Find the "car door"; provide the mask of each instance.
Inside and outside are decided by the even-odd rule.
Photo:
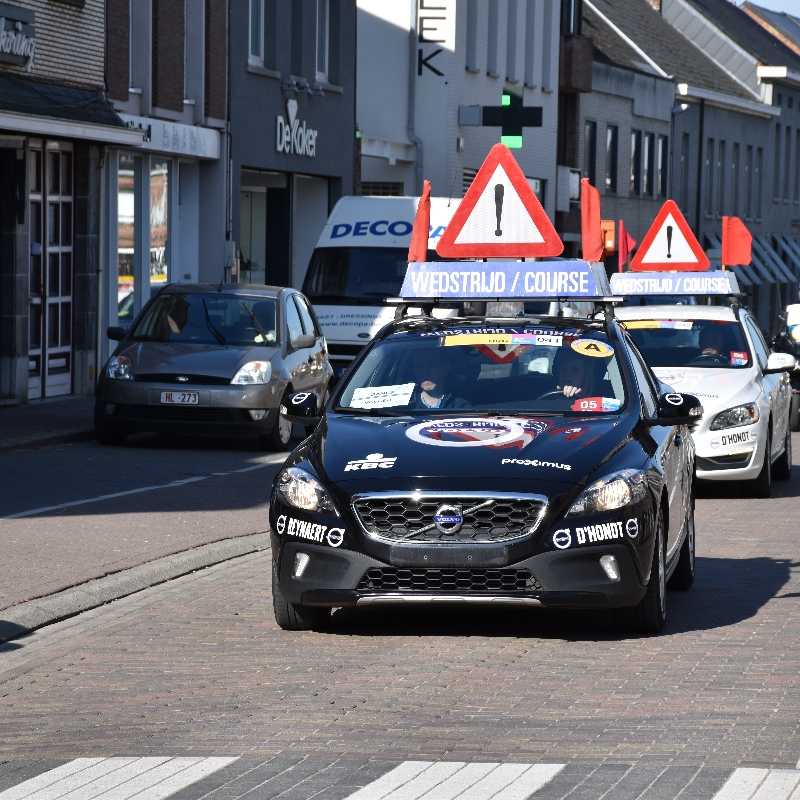
[[[311,357],[312,347],[296,346],[292,344],[305,335],[300,313],[294,298],[294,293],[285,293],[284,298],[284,315],[286,322],[286,351],[285,364],[294,392],[314,391],[314,377],[312,371]]]
[[[771,457],[774,459],[781,449],[786,436],[791,398],[791,392],[788,373],[764,375],[762,371],[766,368],[769,355],[769,349],[761,332],[754,320],[748,314],[744,321],[751,341],[759,371],[759,380],[765,395],[769,397],[769,404],[772,415],[772,444]]]
[[[305,333],[314,337],[314,343],[309,352],[308,361],[310,368],[310,377],[313,382],[313,389],[320,401],[324,397],[328,382],[327,353],[326,343],[316,322],[305,297],[299,293],[292,295],[297,305],[303,328]]]
[[[667,535],[667,552],[670,553],[678,543],[691,494],[692,454],[692,446],[689,434],[685,427],[667,427],[655,426],[650,430],[658,446],[656,457],[661,463],[667,492],[669,520]],[[643,413],[650,418],[656,415],[658,399],[660,394],[658,382],[630,338],[626,335],[630,358],[639,389],[643,406]]]

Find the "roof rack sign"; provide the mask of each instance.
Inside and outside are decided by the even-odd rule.
[[[594,299],[609,298],[611,290],[603,265],[579,260],[558,260],[529,262],[512,261],[478,262],[413,262],[409,264],[400,294],[402,300],[490,300],[509,299],[522,300],[539,298],[558,299]]]
[[[715,270],[703,273],[689,273],[679,272],[675,273],[655,272],[616,273],[611,276],[611,289],[615,294],[627,296],[634,295],[692,295],[723,296],[738,295],[740,291],[736,276],[732,272]]]

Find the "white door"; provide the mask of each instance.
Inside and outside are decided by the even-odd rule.
[[[29,374],[28,397],[34,399],[70,394],[72,390],[72,304],[73,282],[73,153],[70,145],[58,142],[39,142],[31,145],[28,162],[30,259],[29,266]]]

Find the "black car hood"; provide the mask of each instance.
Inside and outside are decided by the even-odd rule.
[[[341,485],[349,491],[399,489],[408,490],[410,478],[422,479],[419,487],[431,488],[430,478],[444,490],[478,481],[487,488],[498,490],[511,483],[517,491],[523,483],[533,492],[537,486],[550,485],[564,486],[581,483],[624,444],[631,432],[631,423],[622,416],[581,417],[569,416],[542,416],[536,417],[506,416],[356,417],[329,413],[302,451],[323,478]]]
[[[154,375],[163,374],[167,376],[179,374],[211,376],[230,380],[244,363],[256,360],[269,361],[277,352],[276,348],[152,342],[133,342],[120,351],[132,359],[135,374],[147,374]]]

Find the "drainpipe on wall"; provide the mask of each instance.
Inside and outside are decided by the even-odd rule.
[[[412,27],[409,33],[409,73],[407,123],[407,134],[409,141],[415,146],[415,164],[414,168],[415,176],[414,193],[418,195],[422,192],[423,176],[423,142],[415,133],[415,101],[417,42],[417,17],[416,0],[409,0],[415,4],[412,16]]]

